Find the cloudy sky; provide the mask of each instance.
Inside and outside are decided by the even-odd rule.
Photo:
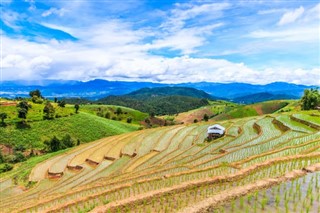
[[[34,80],[49,79],[80,80],[85,81],[95,79],[134,81],[146,81],[172,83],[205,81],[212,82],[241,82],[263,84],[277,81],[320,86],[320,4],[318,0],[289,1],[279,0],[216,1],[212,0],[177,1],[169,0],[7,0],[1,0],[1,81],[14,80]]]

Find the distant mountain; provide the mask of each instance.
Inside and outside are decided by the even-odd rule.
[[[219,99],[216,97],[214,97],[203,91],[197,89],[186,87],[174,87],[170,86],[172,87],[163,87],[147,88],[143,88],[130,93],[125,96],[127,96],[135,99],[144,100],[155,97],[160,96],[171,96],[175,95],[180,96],[185,96],[197,98],[212,99]]]
[[[249,95],[237,97],[231,100],[232,101],[238,103],[249,104],[261,102],[272,100],[287,100],[294,99],[298,99],[301,97],[285,94],[273,94],[266,92],[262,92],[264,93],[257,93]]]
[[[182,86],[191,87],[202,90],[214,96],[223,97],[230,99],[232,99],[243,96],[259,93],[264,93],[292,95],[293,96],[300,97],[303,95],[303,91],[308,88],[312,88],[317,86],[298,85],[289,83],[281,82],[276,82],[264,85],[257,85],[242,83],[230,83],[226,84],[218,83],[201,82],[197,83],[192,83],[178,84],[178,86]]]
[[[97,79],[88,82],[72,81],[65,81],[51,80],[26,82],[22,81],[6,82],[0,82],[0,97],[7,97],[12,98],[21,96],[22,97],[28,96],[30,90],[39,89],[45,97],[51,98],[56,97],[60,98],[65,97],[81,97],[92,100],[96,100],[111,95],[120,95],[127,94],[140,89],[148,87],[148,88],[167,87],[188,87],[197,89],[205,92],[214,97],[220,97],[226,99],[233,99],[241,96],[245,96],[260,93],[281,94],[290,95],[298,97],[302,96],[304,89],[308,88],[312,88],[312,86],[299,85],[281,82],[277,82],[264,85],[255,85],[243,83],[216,83],[204,82],[194,83],[172,84],[164,84],[148,82],[135,82],[109,81]]]

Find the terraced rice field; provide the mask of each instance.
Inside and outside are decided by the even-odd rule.
[[[319,212],[320,156],[320,124],[318,115],[297,113],[292,115],[282,114],[225,121],[218,123],[226,127],[226,135],[211,142],[205,142],[207,127],[213,123],[201,123],[158,128],[138,131],[110,137],[80,146],[37,165],[30,174],[30,181],[38,181],[33,188],[23,191],[10,180],[0,180],[1,199],[0,208],[2,212],[158,212],[203,212],[239,210],[241,212],[262,212],[266,210],[274,212],[299,212],[308,208],[310,212]]]

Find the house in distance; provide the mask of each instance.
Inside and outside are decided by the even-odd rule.
[[[214,125],[208,127],[207,131],[208,137],[209,141],[210,140],[221,137],[225,134],[225,128],[222,126],[218,124],[214,124]]]

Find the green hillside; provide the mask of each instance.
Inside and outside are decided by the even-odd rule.
[[[16,146],[23,145],[29,148],[44,148],[43,141],[52,138],[53,136],[62,137],[68,133],[73,139],[78,139],[82,142],[87,142],[99,139],[107,136],[119,134],[136,130],[139,127],[103,118],[84,112],[79,113],[71,116],[59,118],[52,120],[46,120],[34,122],[30,122],[30,128],[22,129],[17,128],[15,125],[9,125],[4,128],[0,128],[0,143]]]
[[[3,99],[0,102],[0,113],[6,113],[8,116],[6,120],[5,118],[5,122],[8,124],[13,124],[22,120],[18,118],[18,111],[16,106],[18,102],[16,101],[10,101]],[[40,121],[42,121],[44,113],[43,114],[44,104],[35,104],[28,100],[28,104],[32,106],[31,107],[28,111],[27,118],[27,122]],[[58,107],[58,103],[50,103],[54,106],[55,110],[55,116],[58,117],[62,117],[69,116],[75,114],[75,110],[73,105],[67,105],[64,107]]]
[[[149,116],[147,113],[144,113],[127,107],[110,105],[82,105],[81,108],[81,112],[85,112],[102,117],[120,121],[124,122],[128,122],[129,117],[130,118],[132,119],[131,123],[138,124]],[[118,115],[117,110],[121,109],[120,113]]]
[[[194,123],[195,120],[199,121],[203,120],[205,114],[209,117],[213,117],[221,113],[229,111],[237,107],[238,105],[231,102],[230,102],[219,100],[216,101],[209,101],[209,105],[205,106],[185,112],[170,116],[163,116],[164,119],[169,120],[173,120],[177,123],[182,123],[186,124],[190,123]]]
[[[248,105],[240,105],[237,107],[233,109],[229,109],[214,117],[213,119],[216,120],[222,120],[238,118],[268,114],[274,113],[290,104],[291,102],[295,102],[297,101],[287,100],[277,100],[275,101],[269,101]]]

